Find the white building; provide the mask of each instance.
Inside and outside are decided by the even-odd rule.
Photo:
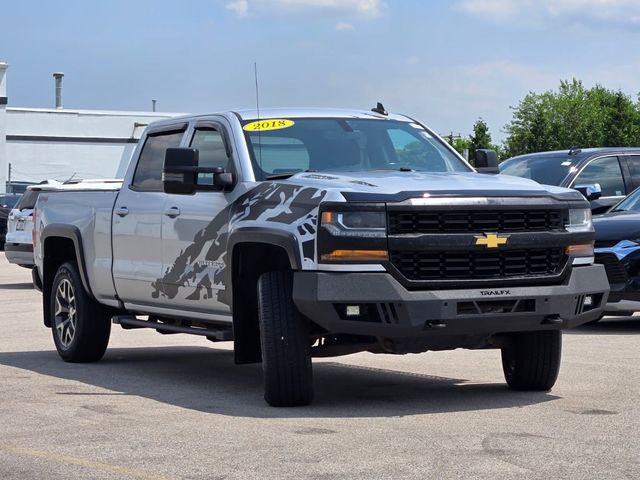
[[[114,178],[122,176],[137,142],[146,126],[152,121],[177,115],[172,113],[114,111],[76,110],[62,108],[61,87],[61,75],[57,75],[56,101],[57,109],[7,107],[7,63],[0,63],[0,193],[4,193],[7,182],[39,182],[46,179],[55,179],[63,181],[70,178]]]

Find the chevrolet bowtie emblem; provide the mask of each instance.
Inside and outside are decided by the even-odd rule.
[[[509,235],[500,236],[500,235],[493,233],[486,233],[481,236],[475,236],[475,245],[481,246],[483,245],[489,248],[496,248],[507,243]]]

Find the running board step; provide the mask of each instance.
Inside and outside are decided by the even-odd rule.
[[[205,336],[210,339],[214,339],[218,341],[229,341],[233,339],[232,328],[217,328],[214,326],[207,328],[179,325],[174,325],[169,323],[165,323],[155,320],[140,320],[133,316],[112,316],[112,323],[121,325],[124,329],[141,328],[150,328],[155,329],[161,333],[181,333]]]

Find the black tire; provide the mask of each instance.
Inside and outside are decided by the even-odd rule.
[[[561,361],[562,339],[560,331],[539,331],[517,333],[513,335],[511,345],[502,349],[502,360],[504,375],[509,387],[514,390],[548,391],[552,388],[557,379]]]
[[[101,305],[91,298],[85,291],[75,262],[67,262],[60,266],[54,278],[51,289],[50,304],[50,309],[52,332],[57,351],[62,359],[68,362],[92,362],[100,360],[105,353],[109,340],[111,324],[111,315],[108,308]]]
[[[268,404],[275,407],[303,406],[311,403],[313,396],[312,366],[310,348],[310,341],[307,322],[300,316],[292,300],[292,272],[269,272],[260,276],[258,283],[258,303],[262,360],[264,379],[265,399]]]

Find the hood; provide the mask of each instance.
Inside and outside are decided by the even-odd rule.
[[[302,172],[292,176],[286,182],[318,188],[340,190],[343,194],[352,193],[369,194],[373,199],[376,195],[387,196],[408,192],[439,194],[454,194],[463,192],[470,195],[515,196],[567,195],[569,200],[585,200],[577,191],[554,186],[542,185],[528,179],[505,175],[491,175],[472,172],[464,173],[432,173],[389,171],[334,173],[322,172]]]
[[[616,242],[622,240],[630,240],[640,238],[640,212],[620,211],[597,216],[593,218],[593,222],[596,235],[596,242]]]

